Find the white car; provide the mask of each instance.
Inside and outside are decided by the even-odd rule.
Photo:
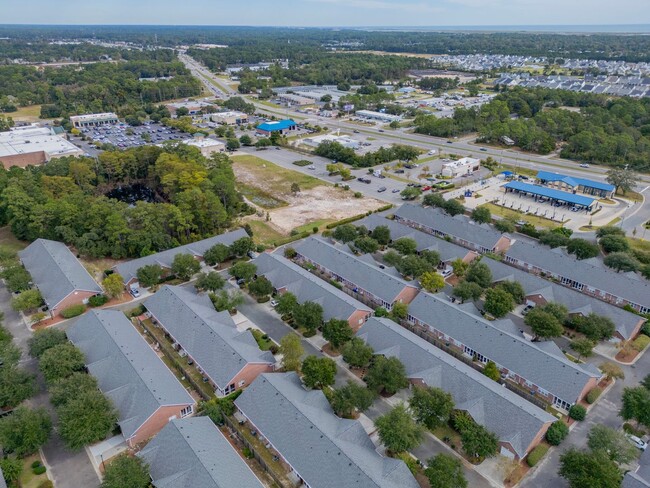
[[[276,307],[278,305],[278,301],[274,299],[273,298],[270,302],[270,304],[272,307]]]
[[[590,165],[586,163],[583,163],[579,165],[582,168],[589,168],[590,166]]]
[[[630,441],[634,446],[643,451],[645,451],[647,447],[647,442],[644,441],[638,437],[633,435],[627,435],[627,436]]]

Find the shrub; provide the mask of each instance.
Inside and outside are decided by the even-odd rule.
[[[89,298],[88,303],[91,307],[97,307],[103,305],[108,302],[108,298],[104,295],[96,295],[94,296]]]
[[[40,460],[36,460],[31,464],[31,468],[34,469],[42,465],[42,464]]]
[[[363,197],[363,193],[361,192],[355,192],[353,196],[355,197],[353,198],[361,198]]]
[[[38,488],[53,488],[54,486],[52,481],[50,480],[43,480],[38,486]]]
[[[556,421],[549,427],[546,433],[546,439],[549,444],[556,446],[560,444],[566,437],[569,433],[568,426],[562,421]]]
[[[309,330],[305,330],[302,335],[306,338],[312,337],[316,335],[316,330],[312,329],[307,329]]]
[[[580,405],[574,405],[570,407],[569,412],[569,417],[575,420],[580,421],[584,420],[586,416],[586,408]]]
[[[75,317],[81,315],[86,310],[86,306],[83,304],[76,304],[78,305],[73,305],[61,311],[61,316],[67,319]]]
[[[594,387],[596,388],[591,389],[587,395],[586,398],[587,403],[592,404],[598,399],[602,392],[602,389],[598,387]]]
[[[540,444],[531,451],[527,457],[527,462],[530,467],[534,466],[541,460],[548,450],[549,448],[547,445]]]
[[[650,337],[647,336],[643,334],[641,334],[633,341],[632,346],[633,349],[639,352],[643,351],[650,343]]]
[[[46,471],[46,467],[41,465],[32,469],[34,475],[40,475],[45,473]]]

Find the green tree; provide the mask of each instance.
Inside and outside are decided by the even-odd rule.
[[[371,237],[378,242],[381,246],[388,245],[391,239],[391,235],[389,227],[384,225],[380,225],[375,228],[372,232]]]
[[[371,406],[376,396],[374,392],[352,381],[348,381],[347,385],[341,388],[334,390],[330,400],[333,409],[338,416],[350,418],[353,416],[355,411],[363,412]]]
[[[411,410],[416,420],[428,428],[432,430],[447,423],[454,408],[454,402],[452,396],[443,390],[433,387],[417,387],[413,389],[413,394],[409,402]]]
[[[640,264],[634,257],[629,254],[625,252],[613,252],[605,257],[603,261],[605,265],[616,270],[618,272],[622,271],[625,272],[635,272],[640,268]]]
[[[562,304],[555,302],[548,302],[536,308],[550,314],[555,317],[557,321],[561,323],[565,322],[568,314],[568,310],[566,306]]]
[[[296,296],[290,292],[285,292],[278,297],[277,300],[278,303],[275,308],[278,313],[282,315],[290,315],[298,304]]]
[[[230,267],[228,271],[230,275],[234,277],[239,280],[240,279],[245,280],[243,281],[248,282],[253,278],[257,272],[257,268],[256,265],[250,262],[243,261],[239,261]]]
[[[323,324],[322,329],[322,333],[324,338],[329,341],[331,345],[334,349],[338,349],[354,337],[354,332],[348,322],[349,321],[333,318]]]
[[[34,375],[25,370],[14,365],[4,365],[0,370],[0,408],[4,409],[17,406],[25,400],[31,397],[37,392],[37,388]]]
[[[178,278],[183,281],[189,281],[200,269],[200,263],[190,254],[178,253],[180,254],[175,255],[171,266],[171,272]]]
[[[52,383],[57,380],[67,377],[78,371],[82,371],[85,365],[85,359],[83,353],[71,343],[63,343],[55,346],[49,349],[42,354],[39,361],[39,366],[42,373],[48,383]]]
[[[346,362],[351,366],[360,368],[368,365],[372,357],[374,352],[371,346],[367,345],[363,340],[357,337],[355,337],[344,345],[342,351],[342,356],[345,362]]]
[[[591,429],[588,435],[588,447],[593,451],[603,451],[610,459],[618,464],[626,464],[631,462],[637,458],[637,450],[629,441],[625,435],[621,432],[603,425],[596,424]]]
[[[471,213],[471,219],[476,222],[481,223],[491,223],[492,217],[490,211],[487,207],[483,206],[479,206],[474,209]]]
[[[60,407],[83,392],[91,390],[98,390],[97,380],[92,376],[83,372],[76,372],[66,378],[60,379],[54,382],[49,386],[50,400],[55,407]]]
[[[587,452],[570,449],[563,453],[560,457],[560,465],[559,474],[567,480],[571,488],[618,488],[621,484],[622,474],[617,465],[604,453],[600,451],[594,452]]]
[[[394,321],[399,322],[406,319],[408,316],[408,304],[401,302],[395,302],[390,313],[390,316]]]
[[[259,276],[258,278],[252,281],[249,285],[249,289],[250,293],[256,297],[264,297],[270,295],[274,289],[272,283],[264,276]]]
[[[296,305],[293,310],[292,315],[295,323],[298,327],[302,327],[310,331],[314,331],[323,324],[323,309],[321,305],[314,302],[307,301],[303,303]]]
[[[151,479],[148,467],[141,458],[134,456],[129,456],[126,454],[121,454],[109,463],[106,468],[104,478],[100,488],[149,488]]]
[[[110,298],[115,298],[121,295],[124,291],[123,279],[122,276],[116,273],[112,273],[104,279],[102,284],[106,295]]]
[[[619,227],[613,226],[604,226],[596,229],[596,237],[600,239],[601,238],[608,235],[614,235],[625,236],[625,231]]]
[[[427,193],[423,198],[423,206],[439,207],[443,208],[446,202],[442,194],[438,193]]]
[[[598,367],[608,380],[615,378],[619,379],[623,379],[625,376],[623,371],[621,367],[616,364],[612,362],[604,362]]]
[[[253,144],[252,139],[249,135],[245,134],[239,138],[239,142],[244,146],[252,146]]]
[[[460,433],[464,451],[470,456],[480,458],[491,457],[497,454],[498,450],[498,440],[496,435],[486,429],[482,426],[474,423],[474,425],[470,428],[463,429]]]
[[[294,182],[291,185],[290,190],[293,195],[295,195],[301,191],[299,186],[298,183]]]
[[[244,303],[244,297],[240,290],[221,290],[217,293],[210,293],[209,296],[216,310],[220,312],[223,311],[232,311]]]
[[[478,261],[474,261],[469,267],[465,275],[465,280],[469,282],[473,282],[485,289],[489,288],[492,282],[492,274],[490,268],[484,263]]]
[[[213,246],[206,251],[203,256],[204,260],[208,265],[213,266],[222,263],[228,259],[231,255],[231,251],[229,247],[222,243],[218,243]]]
[[[5,452],[15,453],[19,457],[24,457],[35,453],[46,442],[50,435],[52,427],[52,422],[46,409],[42,408],[32,409],[22,406],[15,409],[11,415],[3,417],[0,421],[0,441]]]
[[[430,292],[437,292],[445,286],[445,281],[442,275],[438,273],[434,272],[426,272],[420,276],[419,280],[422,287],[426,290]]]
[[[357,229],[353,225],[349,224],[344,224],[336,227],[332,235],[334,239],[344,243],[350,242],[355,240],[358,235]]]
[[[434,272],[434,267],[431,263],[419,256],[412,254],[403,257],[396,267],[404,276],[418,278],[428,272]]]
[[[299,337],[293,333],[289,333],[280,340],[280,345],[279,352],[282,356],[282,366],[285,371],[300,371],[301,359],[304,354],[304,350]]]
[[[138,269],[136,273],[137,278],[139,283],[143,286],[147,288],[154,286],[160,283],[162,279],[163,270],[162,267],[156,264],[152,264],[150,265],[146,265]]]
[[[40,358],[44,352],[53,347],[60,344],[67,343],[67,337],[64,331],[51,327],[50,328],[37,330],[29,339],[28,342],[29,351],[30,355],[36,358]]]
[[[452,291],[453,295],[457,297],[464,303],[465,301],[470,299],[475,300],[479,299],[483,293],[483,288],[476,283],[464,280],[459,283]]]
[[[526,294],[522,286],[519,282],[515,281],[502,281],[498,283],[497,288],[502,289],[511,295],[511,296],[515,302],[520,304],[524,302]]]
[[[31,276],[22,265],[13,265],[4,268],[0,274],[1,277],[3,278],[8,289],[13,292],[17,292],[24,291],[30,288]]]
[[[314,355],[306,357],[302,364],[303,382],[307,387],[321,389],[334,384],[336,372],[336,364],[332,359],[324,357],[322,358],[318,358]]]
[[[58,409],[59,423],[58,431],[67,447],[73,450],[79,449],[86,445],[104,439],[114,428],[118,418],[117,413],[110,401],[99,390],[88,390],[81,393],[76,397],[71,399]]]
[[[255,245],[253,241],[250,237],[242,237],[231,244],[229,248],[231,255],[238,257],[242,257],[252,250],[255,249]]]
[[[369,388],[379,393],[383,391],[389,394],[394,394],[399,390],[408,386],[408,380],[406,376],[405,368],[401,361],[395,357],[375,356],[369,369],[366,375],[365,380]]]
[[[609,234],[602,237],[599,241],[599,243],[604,252],[609,253],[625,253],[630,251],[630,245],[625,236],[614,234]]]
[[[616,187],[615,192],[616,194],[620,191],[625,195],[627,191],[631,190],[638,180],[638,178],[636,174],[630,170],[621,168],[611,168],[607,174],[607,182]]]
[[[492,361],[488,361],[483,370],[483,374],[488,377],[495,381],[497,381],[501,378],[501,374],[498,368],[494,362]]]
[[[371,237],[367,236],[357,237],[354,241],[354,246],[362,253],[369,253],[371,254],[376,252],[379,248],[379,244],[376,240]]]
[[[587,338],[580,338],[573,340],[570,344],[571,348],[578,353],[578,361],[583,357],[588,357],[592,355],[592,351],[595,344],[594,342]]]
[[[453,456],[441,453],[432,458],[427,461],[427,466],[423,473],[428,479],[431,488],[466,488],[468,484],[464,476],[462,464],[460,460]]]
[[[403,255],[411,255],[417,253],[417,243],[413,238],[404,237],[396,240],[392,243],[391,247]]]
[[[569,433],[569,428],[563,421],[559,420],[553,423],[548,429],[545,435],[546,439],[548,443],[555,446],[560,445],[563,440],[567,437]]]
[[[34,310],[40,306],[43,302],[41,294],[37,289],[32,289],[21,292],[17,297],[12,298],[11,303],[12,308],[17,311],[29,311]]]
[[[496,220],[494,224],[495,228],[501,232],[504,233],[514,233],[516,229],[515,224],[509,220],[505,219],[500,219],[502,220]]]
[[[377,418],[375,422],[380,438],[386,449],[394,453],[407,451],[416,447],[420,444],[423,436],[423,429],[413,419],[403,404],[400,404],[384,415]]]
[[[420,196],[422,193],[421,189],[416,187],[406,187],[405,189],[400,192],[400,197],[401,195],[402,200],[413,200]]]
[[[622,407],[619,415],[625,420],[633,420],[647,427],[650,427],[650,390],[642,386],[633,388],[629,387],[624,388],[622,398]]]
[[[577,404],[573,404],[569,409],[568,413],[570,418],[579,421],[583,421],[586,417],[586,412],[587,414],[586,408],[581,405]]]
[[[223,288],[226,282],[226,280],[218,273],[214,271],[210,271],[209,273],[199,273],[199,274],[195,282],[195,288],[200,291],[206,291],[215,292]]]
[[[548,339],[561,336],[563,332],[562,324],[558,321],[556,317],[549,313],[537,307],[536,307],[529,311],[524,320],[525,323],[530,327],[537,338]]]
[[[580,260],[592,258],[598,256],[600,252],[598,245],[591,242],[585,239],[578,238],[570,239],[567,245],[567,251],[571,254],[575,254],[577,259]]]
[[[502,288],[498,287],[496,288],[488,288],[485,294],[486,296],[484,307],[486,311],[496,318],[502,317],[506,315],[514,309],[515,304],[512,296]]]
[[[23,469],[23,463],[21,460],[12,458],[5,458],[0,460],[0,468],[2,472],[4,479],[10,486],[14,486],[12,483],[16,482],[20,477],[22,473]]]
[[[554,248],[566,246],[569,241],[568,237],[562,234],[551,231],[544,231],[540,232],[539,239],[540,243],[548,246]]]
[[[465,208],[460,201],[452,198],[446,202],[443,208],[449,215],[453,216],[465,213]]]
[[[227,138],[226,143],[226,149],[229,151],[234,151],[240,148],[241,145],[239,141],[235,138]]]

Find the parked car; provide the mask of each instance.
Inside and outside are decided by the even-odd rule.
[[[526,315],[535,307],[532,305],[526,305],[526,306],[522,311],[522,315]]]
[[[396,188],[392,190],[392,193],[397,193],[401,191],[397,188]]]
[[[384,186],[383,186],[379,188],[378,188],[377,192],[384,192],[388,189]]]
[[[481,146],[480,151],[487,151],[487,149],[483,147],[482,148]]]
[[[274,299],[273,298],[270,302],[270,304],[272,307],[276,307],[278,305],[278,301]]]
[[[130,290],[130,294],[135,298],[138,298],[140,295],[140,293],[138,289],[137,288],[133,288]]]
[[[352,132],[356,134],[360,133],[360,131],[355,129],[355,130]]]
[[[394,172],[397,174],[401,174],[405,173],[405,170],[403,169],[396,169]]]
[[[638,437],[633,435],[628,434],[627,436],[630,441],[634,446],[643,451],[647,450],[647,442],[644,441]]]
[[[432,187],[428,185],[426,187],[425,185],[422,189],[422,191],[427,191],[431,190]]]
[[[579,165],[582,168],[589,168],[590,166],[590,165],[586,163],[583,163]]]

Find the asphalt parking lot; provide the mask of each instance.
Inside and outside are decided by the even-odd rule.
[[[150,144],[160,144],[166,141],[175,140],[180,140],[191,138],[190,134],[181,131],[173,128],[166,127],[159,123],[152,122],[139,126],[130,126],[126,124],[107,125],[99,127],[82,129],[82,133],[94,142],[111,144],[121,149],[125,149]]]

